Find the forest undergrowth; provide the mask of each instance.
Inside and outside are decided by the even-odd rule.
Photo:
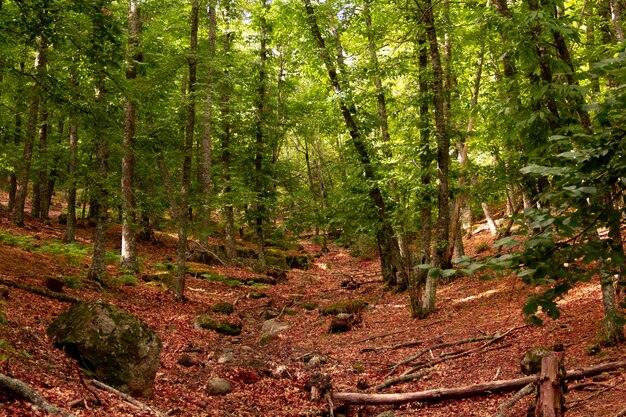
[[[307,385],[315,374],[328,374],[334,392],[412,392],[462,386],[521,377],[520,360],[531,346],[563,344],[566,366],[568,370],[624,359],[625,347],[597,348],[596,334],[603,315],[599,282],[581,283],[558,303],[563,313],[557,321],[546,319],[542,327],[526,325],[521,309],[527,296],[541,289],[527,287],[513,277],[483,280],[478,276],[463,276],[439,288],[437,312],[424,320],[411,319],[408,294],[383,290],[378,261],[353,258],[347,249],[332,245],[328,253],[320,254],[320,247],[307,240],[300,242],[307,253],[317,256],[308,270],[289,270],[286,280],[275,285],[252,283],[250,269],[192,264],[191,268],[203,268],[207,274],[188,277],[185,303],[176,303],[167,283],[140,279],[168,271],[167,266],[175,263],[176,240],[172,235],[161,231],[153,243],[140,243],[141,275],[134,277],[118,268],[115,255],[119,250],[121,227],[112,224],[107,230],[108,286],[102,289],[85,280],[92,229],[78,228],[74,249],[60,250],[63,227],[53,220],[48,224],[28,218],[24,229],[13,226],[4,205],[0,209],[0,279],[42,289],[47,278],[63,279],[67,296],[109,302],[141,318],[163,339],[163,350],[152,397],[141,401],[153,410],[144,412],[118,396],[93,386],[74,362],[57,349],[46,334],[47,326],[71,304],[10,286],[0,285],[3,322],[0,326],[0,373],[25,381],[51,403],[77,416],[128,416],[159,415],[198,416],[303,416],[328,415],[329,404],[325,397],[319,402],[312,401]],[[626,396],[626,374],[615,372],[572,383],[566,398],[569,417],[623,416]],[[334,411],[352,416],[374,416],[389,410],[396,416],[495,416],[499,407],[513,392],[467,399],[393,406],[354,406]],[[233,318],[242,324],[242,334],[233,337],[193,328],[195,316],[208,312],[218,301],[234,304]],[[336,302],[359,300],[367,303],[351,331],[334,335],[328,332],[332,316],[320,314],[322,309]],[[0,389],[0,416],[28,416],[45,415],[28,403]],[[486,230],[466,240],[466,252],[473,257],[491,252],[492,239]],[[234,390],[225,396],[209,396],[205,392],[207,382],[216,376],[230,380]],[[273,315],[290,328],[270,338],[261,336],[263,323]],[[425,370],[422,377],[403,383],[389,383],[411,368]],[[523,416],[533,397],[528,396],[508,411],[508,416]]]

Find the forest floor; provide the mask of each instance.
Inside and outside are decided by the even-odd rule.
[[[562,344],[566,348],[565,365],[568,370],[624,359],[626,347],[603,349],[593,356],[587,352],[594,345],[603,314],[598,281],[579,285],[559,302],[563,315],[556,321],[547,319],[542,327],[526,326],[521,311],[525,298],[539,288],[528,288],[512,277],[482,281],[478,276],[464,276],[439,288],[436,312],[426,320],[411,319],[408,294],[383,290],[378,261],[353,258],[346,249],[336,247],[314,260],[310,270],[290,270],[286,281],[261,288],[188,277],[185,303],[175,303],[171,289],[140,281],[135,285],[125,285],[115,262],[106,266],[114,284],[101,291],[84,279],[89,265],[88,254],[82,258],[35,250],[53,239],[61,239],[64,229],[54,218],[49,225],[29,218],[24,228],[17,228],[9,221],[5,201],[0,206],[0,234],[32,237],[30,247],[0,243],[0,278],[39,288],[48,277],[62,277],[79,285],[64,290],[67,294],[87,300],[103,299],[141,318],[159,334],[164,344],[152,398],[141,400],[154,409],[180,416],[316,416],[329,409],[328,402],[313,403],[305,387],[312,373],[328,373],[335,391],[372,392],[374,386],[407,369],[406,364],[395,369],[393,365],[423,350],[422,361],[435,360],[443,354],[466,351],[467,355],[439,363],[423,378],[393,386],[380,392],[412,392],[522,377],[519,361],[531,346]],[[45,329],[70,304],[9,286],[6,298],[0,304],[7,323],[0,326],[0,372],[28,383],[52,403],[78,416],[148,416],[117,396],[82,383],[77,364],[54,346]],[[626,405],[626,373],[617,371],[588,380],[566,394],[568,416],[617,416]],[[495,416],[499,405],[514,393],[507,393],[434,403],[411,403],[399,406],[350,406],[348,416],[374,416],[391,409],[395,416]],[[242,333],[235,337],[194,329],[194,318],[221,300],[235,304],[234,316],[244,324]],[[358,325],[344,334],[328,334],[330,318],[309,307],[362,298],[369,303]],[[157,244],[140,243],[142,273],[159,272],[159,265],[175,262],[175,236],[159,232]],[[44,416],[30,404],[0,390],[0,416]],[[261,343],[262,312],[273,309],[282,313],[278,320],[292,326],[266,343]],[[206,382],[213,377],[227,378],[234,386],[233,392],[220,397],[205,395]],[[486,231],[466,240],[466,252],[473,257],[492,240]],[[503,338],[436,348],[438,344],[510,331]],[[246,279],[250,271],[220,266],[206,267],[217,274]],[[120,250],[120,227],[112,224],[108,229],[108,250]],[[531,397],[527,397],[509,411],[508,416],[524,416]],[[93,230],[77,229],[78,241],[88,247]],[[305,240],[301,243],[310,254],[319,253],[319,247]],[[361,284],[351,290],[339,286],[346,278]],[[322,362],[313,365],[304,361],[308,354],[318,354]],[[178,364],[184,354],[192,357],[192,367]],[[249,295],[261,291],[267,295],[257,300]],[[412,341],[420,343],[405,347],[391,347]],[[97,406],[94,392],[102,403]]]

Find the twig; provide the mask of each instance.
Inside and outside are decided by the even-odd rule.
[[[395,350],[407,347],[411,347],[423,344],[429,342],[438,342],[448,334],[443,334],[431,339],[423,340],[417,340],[406,342],[400,343],[395,345],[375,347],[369,348],[365,348],[361,350],[361,353],[372,351],[375,352],[379,352],[383,350]]]
[[[471,343],[484,340],[489,340],[495,338],[491,334],[486,336],[482,336],[460,340],[457,341],[440,343],[430,347],[422,349],[417,353],[393,365],[392,368],[385,376],[388,376],[394,373],[396,369],[400,366],[411,363],[422,356],[426,353],[431,352],[435,349],[440,349],[452,346],[455,346],[463,344]]]
[[[571,409],[576,407],[582,403],[587,401],[598,396],[603,393],[616,387],[614,386],[609,386],[592,394],[586,397],[579,400],[573,401],[572,402],[568,404],[568,409]]]
[[[535,383],[529,383],[520,390],[514,395],[510,398],[503,402],[499,407],[497,412],[496,417],[506,417],[506,411],[519,401],[524,397],[532,393],[535,389]]]
[[[620,411],[619,411],[615,417],[622,417],[626,416],[626,408],[625,408]]]
[[[129,395],[122,392],[108,385],[96,380],[91,379],[91,382],[93,385],[99,388],[110,392],[118,396],[131,405],[135,407],[140,410],[149,412],[154,414],[160,417],[167,417],[164,413],[145,404],[135,399]]]
[[[394,331],[396,332],[387,333],[369,337],[367,338],[356,341],[355,343],[362,343],[380,338],[386,337],[388,336],[395,335],[407,332],[410,329],[403,329],[405,330]]]
[[[82,373],[80,369],[80,366],[76,362],[76,367],[80,382],[82,386],[96,398],[97,404],[98,405],[99,405],[103,404],[96,391],[90,388],[85,382],[83,378]]]
[[[34,389],[30,386],[19,379],[15,379],[2,374],[0,374],[0,387],[15,394],[38,407],[49,414],[59,414],[64,417],[75,417],[74,415],[50,403]]]

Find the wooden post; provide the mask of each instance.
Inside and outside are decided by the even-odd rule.
[[[564,352],[555,352],[543,357],[539,383],[539,389],[540,393],[535,412],[535,417],[563,417],[562,403],[561,376],[562,363],[564,355]]]

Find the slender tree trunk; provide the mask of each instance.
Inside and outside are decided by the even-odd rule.
[[[31,206],[31,215],[36,218],[45,219],[42,208],[47,201],[48,164],[48,118],[47,101],[45,97],[41,97],[39,107],[38,146],[38,155],[39,169],[33,187]]]
[[[136,246],[135,224],[136,224],[134,181],[134,140],[136,128],[136,105],[134,97],[126,97],[124,114],[124,133],[122,147],[122,165],[121,184],[122,206],[122,236],[120,261],[121,267],[135,273],[139,271]],[[131,0],[129,4],[128,49],[127,47],[126,79],[131,81],[137,78],[137,63],[142,62],[141,43],[141,30],[140,9],[136,0]]]
[[[216,31],[217,27],[216,0],[211,0],[208,5],[209,29],[208,62],[207,89],[204,107],[203,122],[203,131],[201,145],[200,172],[202,199],[203,200],[200,215],[200,232],[201,240],[208,244],[208,238],[211,225],[211,205],[210,203],[212,159],[213,101],[215,82],[215,71]]]
[[[623,7],[622,3],[618,0],[609,0],[610,9],[611,15],[611,23],[613,31],[615,37],[618,42],[622,42],[624,39],[624,32],[622,16],[623,11]]]
[[[399,256],[398,242],[394,239],[394,233],[387,214],[387,208],[380,188],[377,184],[377,176],[372,165],[371,158],[361,131],[356,122],[356,109],[350,98],[346,97],[347,91],[341,84],[337,71],[327,51],[325,42],[318,25],[314,10],[309,0],[303,0],[310,30],[319,53],[326,69],[332,86],[338,97],[343,118],[350,135],[352,143],[357,153],[366,178],[372,185],[369,194],[377,213],[378,223],[377,239],[380,251],[381,267],[385,284],[389,286],[396,286],[398,282],[396,274],[401,272],[396,269],[396,260]],[[398,253],[396,257],[393,252]]]
[[[70,115],[69,140],[69,167],[68,176],[70,183],[67,193],[67,221],[64,235],[63,242],[68,243],[74,242],[75,238],[76,214],[76,197],[77,191],[76,187],[78,138],[78,125],[75,114]]]
[[[267,265],[264,252],[264,223],[266,219],[266,213],[265,200],[267,192],[267,187],[265,178],[264,157],[266,142],[265,134],[266,112],[265,106],[266,96],[267,60],[267,41],[268,33],[267,22],[263,13],[268,9],[265,0],[261,0],[263,11],[259,17],[260,23],[260,42],[259,59],[258,86],[255,143],[255,190],[256,194],[255,209],[255,235],[260,269],[265,269]]]
[[[368,49],[373,72],[374,84],[376,88],[377,110],[378,122],[381,139],[383,143],[383,152],[386,158],[390,159],[392,155],[389,130],[386,100],[381,78],[374,33],[372,28],[370,6],[371,0],[365,0],[363,12],[365,20],[368,43]],[[406,247],[407,243],[404,238],[404,233],[394,233],[392,228],[392,233],[398,237],[383,237],[383,239],[392,239],[398,241],[395,243],[390,243],[389,251],[392,265],[390,273],[397,275],[397,280],[398,290],[405,290],[408,286],[411,272],[408,260],[409,255]],[[394,189],[395,199],[399,206],[402,208],[400,196],[397,191],[397,187],[394,181],[390,181],[390,187]],[[400,217],[405,217],[402,213]]]
[[[221,128],[222,132],[220,136],[221,154],[221,162],[223,186],[222,193],[225,200],[222,210],[224,220],[226,253],[229,259],[236,259],[237,255],[235,240],[234,209],[231,199],[231,158],[232,118],[230,106],[231,84],[229,80],[229,68],[227,67],[223,72],[221,79],[221,90],[220,109],[222,124]],[[224,32],[222,39],[222,55],[229,56],[231,47],[232,37],[230,32]],[[225,9],[224,11],[225,19],[230,20],[230,11],[228,7],[228,3],[224,3]],[[226,65],[230,65],[229,61]]]
[[[24,226],[24,213],[33,154],[38,117],[41,92],[39,86],[33,85],[33,97],[31,100],[28,111],[28,119],[26,131],[24,139],[24,144],[20,166],[18,172],[15,193],[15,203],[12,208],[11,217],[13,222],[19,226]],[[39,38],[39,43],[35,59],[35,77],[40,79],[44,71],[47,64],[46,51],[47,45],[45,40]]]
[[[426,34],[428,39],[433,75],[433,101],[437,144],[438,184],[438,213],[433,260],[433,268],[444,269],[449,267],[447,260],[447,253],[449,245],[449,201],[448,180],[450,139],[448,135],[444,114],[443,85],[443,74],[439,52],[439,48],[431,0],[424,0],[424,18],[426,26]],[[426,281],[420,317],[424,318],[430,315],[434,310],[439,277],[439,273],[428,273]]]
[[[191,183],[191,166],[195,124],[195,120],[197,67],[197,45],[199,4],[198,0],[193,0],[191,16],[190,55],[188,59],[189,72],[188,77],[186,118],[185,125],[185,135],[183,147],[183,156],[181,174],[180,203],[178,213],[178,238],[177,255],[178,263],[177,278],[175,294],[175,299],[181,303],[184,299],[187,247],[187,238],[189,214],[188,215],[189,199],[189,191]]]
[[[15,169],[10,172],[10,181],[8,209],[11,214],[15,205],[17,182],[16,170],[19,166],[19,164],[15,162],[14,167]],[[23,133],[22,128],[22,111],[23,113],[22,105],[18,103],[18,107],[15,113],[15,119],[14,142],[17,148],[21,142]],[[17,87],[17,97],[23,97],[23,85],[20,80]],[[22,60],[19,65],[19,70],[23,73],[25,69],[25,62]]]
[[[433,157],[430,148],[430,120],[428,95],[429,89],[426,73],[428,69],[428,57],[427,42],[423,35],[418,39],[419,87],[420,96],[419,109],[420,141],[420,161],[421,177],[420,181],[427,197],[430,195],[431,179],[430,169]],[[425,197],[421,203],[420,216],[420,244],[418,265],[429,265],[431,258],[432,220],[432,201]],[[428,270],[423,267],[416,271],[409,290],[411,301],[411,312],[413,317],[418,317],[422,309],[422,301]]]

